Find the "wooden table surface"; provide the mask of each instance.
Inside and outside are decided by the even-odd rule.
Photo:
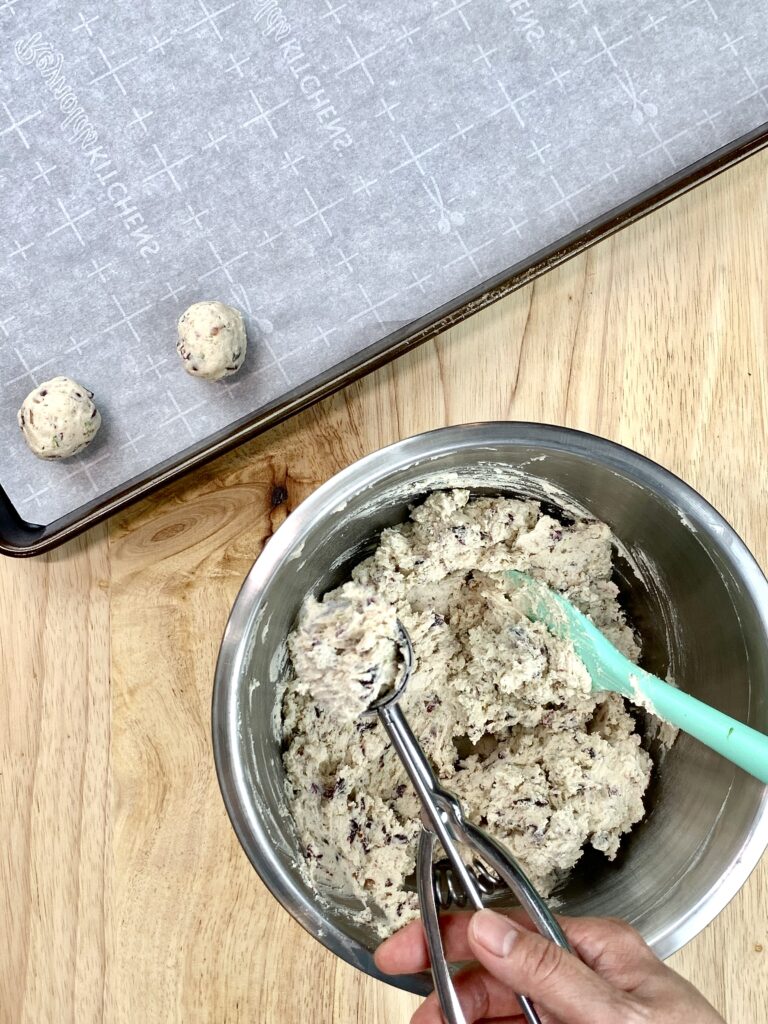
[[[218,642],[238,586],[266,540],[298,503],[334,472],[382,445],[429,428],[479,419],[531,419],[577,427],[627,444],[675,471],[710,499],[735,526],[765,568],[768,564],[768,152],[746,162],[336,396],[47,556],[24,562],[0,559],[2,758],[0,762],[0,1021],[5,1022],[178,1022],[405,1023],[418,1000],[364,977],[326,952],[282,911],[253,873],[229,826],[215,778],[209,731],[211,684]],[[765,861],[718,920],[671,960],[734,1024],[764,1023],[768,958],[768,865]]]

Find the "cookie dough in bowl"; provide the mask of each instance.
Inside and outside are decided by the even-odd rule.
[[[393,685],[392,638],[399,618],[414,643],[415,669],[400,703],[442,783],[457,794],[467,813],[507,845],[535,886],[546,895],[574,868],[587,844],[613,860],[623,837],[644,815],[643,799],[652,765],[625,700],[614,694],[592,692],[590,677],[569,643],[520,615],[507,593],[502,572],[511,568],[529,572],[572,599],[628,656],[636,659],[640,650],[617,599],[618,589],[611,579],[613,539],[606,525],[585,518],[566,524],[544,513],[538,503],[502,497],[472,497],[467,489],[434,492],[412,510],[408,523],[385,530],[374,553],[352,569],[352,581],[317,601],[310,597],[289,640],[292,668],[283,699],[283,733],[289,804],[304,850],[306,878],[321,892],[344,890],[361,902],[360,916],[384,936],[418,915],[418,896],[404,882],[414,872],[420,822],[418,800],[379,722],[355,715],[383,674]]]
[[[347,870],[326,869],[322,887],[310,876],[301,824],[291,810],[293,783],[284,763],[302,723],[285,718],[293,670],[287,644],[308,595],[318,599],[344,585],[366,563],[385,575],[393,571],[376,553],[388,536],[396,547],[397,572],[419,573],[420,566],[409,563],[404,524],[428,504],[430,492],[469,493],[469,501],[503,498],[535,511],[520,533],[520,540],[543,522],[527,551],[512,544],[533,570],[551,542],[564,553],[557,569],[570,597],[596,619],[614,601],[640,640],[640,664],[688,692],[763,731],[768,730],[768,584],[743,543],[712,507],[671,473],[619,445],[587,434],[539,424],[491,423],[447,428],[400,442],[349,466],[300,504],[269,540],[244,583],[229,620],[217,665],[213,705],[213,750],[224,801],[243,848],[275,898],[324,945],[365,972],[380,978],[372,954],[388,921],[370,905],[370,888],[362,879],[363,899],[349,884]],[[768,829],[768,790],[684,734],[665,754],[646,715],[621,704],[617,720],[593,712],[589,726],[618,756],[605,761],[605,779],[588,767],[593,760],[579,727],[551,729],[562,708],[552,707],[552,721],[510,723],[511,734],[543,728],[571,750],[507,744],[508,755],[490,772],[483,738],[473,750],[471,733],[486,726],[455,685],[449,697],[468,724],[454,752],[469,785],[468,813],[494,832],[532,827],[530,839],[552,814],[549,802],[553,788],[563,800],[562,835],[571,844],[571,822],[583,828],[577,770],[598,786],[615,785],[614,771],[633,762],[623,746],[630,740],[641,774],[647,754],[653,765],[642,800],[644,816],[625,833],[622,818],[634,817],[631,801],[616,805],[612,828],[586,823],[599,848],[589,843],[565,878],[554,881],[549,902],[563,914],[623,917],[636,926],[659,956],[669,955],[702,929],[740,888],[765,848]],[[611,535],[609,580],[613,593],[594,584],[578,595],[570,533],[595,529],[603,523]],[[385,848],[406,858],[411,835],[394,827],[406,820],[401,773],[384,802],[356,815],[355,847],[387,830],[394,838]],[[501,651],[499,643],[486,648],[467,618],[466,636],[478,639],[459,653],[474,664],[473,682],[479,694]],[[349,847],[355,791],[322,799],[329,825]],[[475,573],[492,606],[493,542],[475,569],[463,562],[464,575]],[[465,550],[444,534],[430,561],[442,571]],[[366,759],[373,766],[383,752],[378,726],[366,732]],[[385,979],[412,991],[425,992],[431,984],[421,975]],[[534,806],[496,800],[493,784],[514,788]],[[447,738],[421,736],[429,750],[451,752]],[[540,651],[530,642],[526,673],[544,666]],[[547,842],[536,846],[557,862],[562,852],[547,830]],[[417,617],[421,588],[435,582],[421,578],[407,600]],[[448,643],[465,643],[450,624],[436,633]],[[385,785],[387,757],[382,770],[370,768],[376,785]],[[504,731],[497,708],[491,708],[491,730]],[[491,522],[481,530],[509,547]],[[566,666],[549,646],[545,664]],[[614,622],[614,643],[624,627],[617,614]],[[514,700],[515,713],[528,715],[524,702]],[[547,534],[568,527],[560,542]],[[423,704],[420,724],[432,718]],[[316,759],[312,742],[303,756]],[[447,771],[459,772],[444,755]],[[590,550],[602,547],[597,533]],[[309,790],[316,779],[304,772]]]

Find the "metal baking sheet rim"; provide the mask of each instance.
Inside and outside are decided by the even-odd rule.
[[[91,501],[44,528],[24,521],[0,487],[0,554],[23,558],[41,554],[71,539],[134,502],[305,409],[437,335],[639,219],[768,146],[768,122],[686,168],[578,230],[422,318],[389,335],[357,355],[333,367],[304,386],[289,393],[280,400],[236,422],[160,464]]]

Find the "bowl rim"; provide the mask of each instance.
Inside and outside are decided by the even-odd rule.
[[[237,755],[239,723],[237,685],[248,646],[250,630],[264,592],[275,569],[295,552],[296,541],[318,516],[341,509],[350,497],[413,461],[434,460],[458,448],[475,448],[479,455],[503,447],[525,447],[532,444],[595,461],[650,489],[678,509],[683,525],[708,535],[753,601],[768,644],[768,581],[753,555],[727,520],[691,486],[655,461],[617,442],[577,429],[530,421],[488,421],[442,427],[405,438],[379,449],[346,466],[307,496],[268,540],[246,576],[233,605],[222,640],[216,666],[212,700],[212,740],[217,777],[229,818],[243,850],[268,890],[309,933],[342,959],[377,979],[419,995],[431,991],[431,982],[425,974],[389,976],[378,971],[369,950],[325,918],[321,902],[307,900],[302,889],[281,868],[269,837],[248,798],[249,788]],[[645,938],[662,959],[680,949],[714,919],[744,885],[768,845],[768,785],[763,789],[755,816],[739,850],[726,873],[676,924]]]

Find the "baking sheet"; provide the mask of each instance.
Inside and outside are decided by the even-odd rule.
[[[327,0],[309,5],[291,0],[159,0],[153,5],[0,0],[0,185],[4,199],[0,233],[0,483],[24,519],[45,525],[309,380],[313,377],[768,120],[768,4],[709,0],[633,3],[614,0],[447,0],[369,5]],[[41,463],[28,452],[15,424],[16,409],[33,385],[62,372],[95,390],[105,425],[89,451],[65,463]],[[251,344],[244,372],[215,384],[189,378],[175,356],[175,321],[188,303],[218,297],[245,310]]]

